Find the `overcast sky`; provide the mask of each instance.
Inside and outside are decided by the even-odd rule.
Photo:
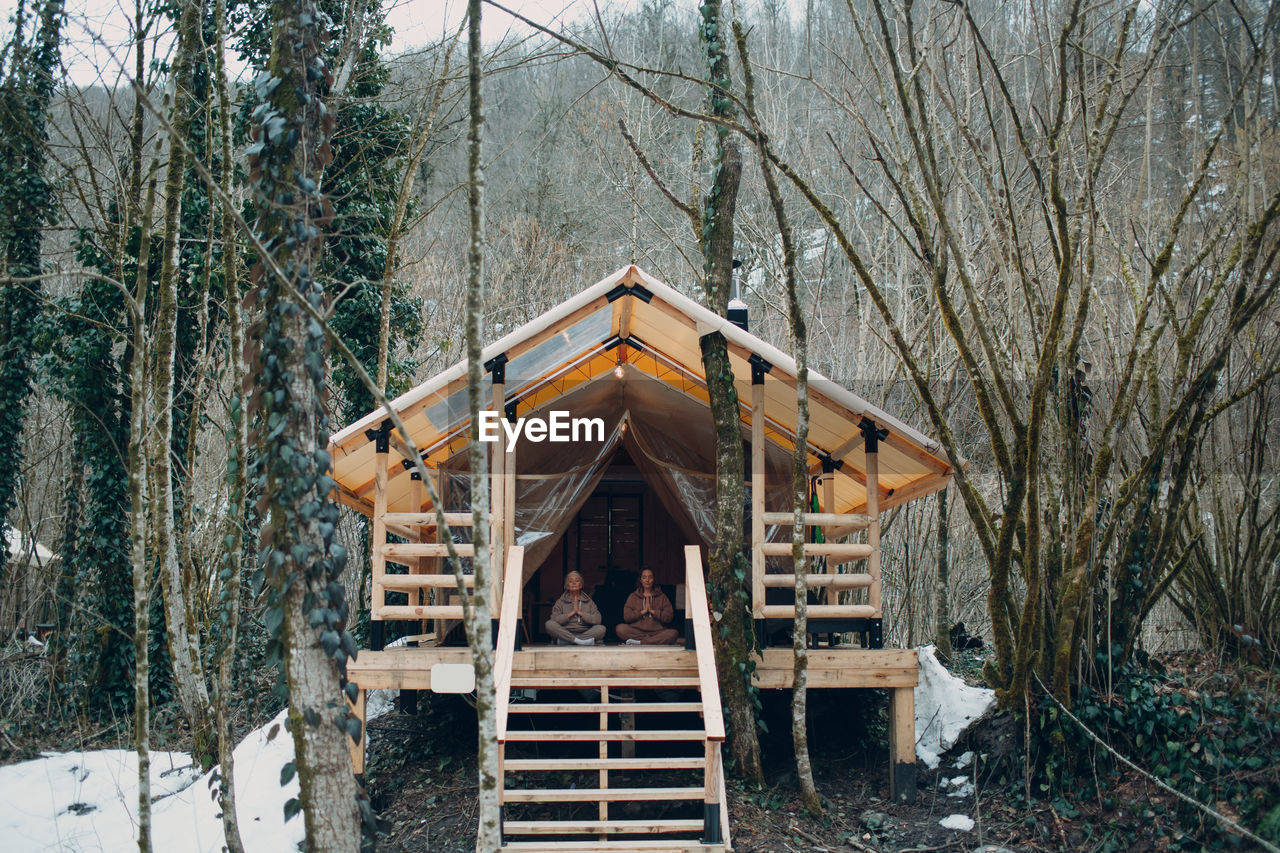
[[[127,52],[121,48],[129,42],[129,21],[133,14],[133,0],[67,0],[68,21],[62,57],[74,81],[84,86],[99,80],[98,68],[108,82],[116,78]],[[437,41],[445,33],[454,31],[461,25],[466,9],[466,0],[390,0],[394,3],[388,14],[388,21],[397,33],[391,50],[397,53]],[[549,24],[571,20],[589,13],[594,5],[592,0],[499,0],[502,4],[542,23]],[[524,34],[529,29],[499,10],[486,6],[482,14],[486,43],[500,39],[509,31]],[[3,37],[6,42],[12,33],[11,18],[18,0],[0,0],[0,18],[3,22]],[[599,7],[615,9],[629,4],[631,0],[600,0]]]

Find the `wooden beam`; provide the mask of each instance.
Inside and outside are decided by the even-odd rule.
[[[914,703],[914,689],[909,687],[895,687],[889,691],[890,702],[889,707],[890,782],[891,798],[896,803],[914,801],[916,790]]]
[[[437,521],[436,512],[389,512],[384,514],[384,519],[387,524],[396,524],[410,526],[436,527]],[[445,521],[448,526],[471,527],[473,519],[472,512],[444,512]]]
[[[699,546],[689,544],[685,549],[687,611],[693,622],[698,671],[704,709],[704,724],[708,740],[722,741],[725,737],[725,732],[711,632],[707,599]]]
[[[868,605],[809,605],[807,609],[809,620],[831,619],[873,618],[875,614],[874,608]],[[795,607],[793,603],[785,605],[765,605],[764,610],[764,619],[795,619]]]
[[[807,582],[810,587],[827,587],[833,589],[853,589],[869,587],[871,581],[871,575],[864,573],[830,574],[816,574],[809,573]],[[766,574],[765,579],[765,585],[770,588],[794,588],[795,580],[795,574]]]
[[[765,556],[762,548],[765,538],[765,494],[766,486],[764,420],[764,384],[752,384],[751,450],[752,516],[752,606],[753,618],[760,619],[765,601],[763,578],[766,570]]]
[[[360,735],[358,739],[348,741],[348,745],[351,756],[354,775],[361,776],[365,773],[366,715],[366,694],[365,690],[359,690],[354,702],[348,700],[349,712],[360,722]]]
[[[871,550],[868,561],[868,571],[873,579],[868,591],[868,602],[874,611],[873,618],[882,618],[882,590],[879,504],[878,471],[878,453],[866,453],[867,497],[867,514],[870,520],[867,530],[867,544]]]
[[[804,554],[808,556],[824,556],[836,561],[849,561],[865,559],[873,555],[870,545],[858,543],[813,543],[805,542],[804,547]],[[761,549],[766,556],[789,556],[792,552],[791,543],[764,543]]]
[[[388,589],[403,590],[414,590],[438,588],[456,589],[457,579],[453,573],[432,573],[430,574],[410,574],[406,575],[386,574],[383,579],[383,586]],[[474,575],[465,575],[464,580],[467,586],[474,586]]]
[[[391,543],[382,546],[382,554],[385,559],[402,558],[433,557],[441,558],[448,556],[448,545],[444,543]],[[456,543],[454,547],[457,554],[460,558],[474,556],[474,546],[469,543]]]
[[[843,526],[852,529],[864,529],[869,523],[869,518],[865,514],[820,512],[818,513],[803,513],[803,523],[807,526],[820,526],[824,527]],[[791,512],[765,512],[763,516],[764,523],[788,526],[792,525],[794,517]]]
[[[385,573],[386,524],[385,517],[387,510],[387,475],[388,453],[376,453],[374,511],[372,519],[371,546],[371,607],[376,608],[385,605],[385,591],[382,585],[382,579]]]
[[[823,495],[821,509],[826,513],[835,514],[835,483],[834,472],[827,472],[823,478]],[[832,585],[827,588],[826,602],[830,605],[839,605],[839,593],[836,586]],[[831,563],[824,567],[830,571],[834,572],[838,563]],[[831,538],[824,536],[829,544]]]

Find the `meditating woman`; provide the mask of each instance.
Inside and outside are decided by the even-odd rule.
[[[660,588],[655,585],[653,572],[646,568],[641,572],[638,588],[627,598],[623,613],[625,624],[619,624],[616,628],[616,634],[629,645],[644,644],[675,644],[679,638],[677,630],[666,625],[673,620],[674,611],[670,601]]]
[[[553,606],[550,618],[545,625],[548,634],[559,644],[593,645],[603,640],[606,629],[601,623],[602,617],[596,605],[583,590],[583,577],[578,571],[572,571],[565,577],[565,591]]]

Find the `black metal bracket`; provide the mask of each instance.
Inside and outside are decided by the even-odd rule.
[[[365,429],[365,435],[367,440],[375,442],[375,449],[377,453],[382,454],[389,453],[389,439],[392,428],[392,424],[390,419],[384,419],[377,429]]]
[[[604,343],[604,351],[608,352],[613,350],[620,346],[625,345],[639,352],[643,352],[647,346],[639,339],[633,336],[622,338],[618,336],[614,336]]]
[[[811,618],[807,620],[806,632],[813,635],[851,633],[861,634],[864,647],[881,650],[884,646],[882,618],[854,617],[852,618]],[[757,619],[755,623],[757,640],[761,649],[767,648],[768,637],[775,631],[794,628],[794,619]]]
[[[703,844],[720,844],[722,840],[720,821],[720,811],[718,803],[704,803],[704,823]]]
[[[828,453],[818,453],[822,468],[822,474],[830,474],[841,469],[844,464],[843,460],[839,460],[832,458]]]
[[[507,421],[513,423],[517,421],[517,412],[518,400],[513,400],[504,404],[504,413]]]
[[[492,382],[495,384],[505,384],[505,369],[508,362],[508,357],[506,353],[500,353],[484,363],[484,367],[486,371],[492,373]]]
[[[620,284],[610,290],[606,296],[608,302],[611,303],[621,298],[626,295],[630,295],[634,296],[647,304],[651,301],[653,294],[641,284],[638,283],[633,285]]]
[[[888,439],[889,431],[887,428],[878,428],[875,422],[868,418],[864,417],[859,424],[859,429],[863,435],[865,440],[865,453],[878,453],[878,442]]]
[[[402,460],[401,465],[405,470],[410,472],[410,479],[413,481],[421,481],[422,477],[415,464],[412,460],[405,459],[407,460]]]
[[[765,374],[770,373],[772,369],[772,364],[757,354],[753,353],[748,360],[752,370],[752,385],[758,385],[763,384]]]

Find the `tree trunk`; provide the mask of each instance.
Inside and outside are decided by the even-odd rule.
[[[230,363],[231,393],[229,404],[230,433],[227,437],[228,525],[223,561],[225,577],[222,587],[220,608],[225,617],[223,623],[223,646],[219,655],[214,707],[219,768],[219,799],[227,853],[245,853],[239,827],[235,795],[234,740],[229,711],[240,615],[247,485],[248,445],[247,419],[244,406],[246,368],[244,360],[244,332],[241,308],[239,250],[236,234],[234,211],[228,206],[223,206],[221,218],[222,255],[225,303],[228,326],[228,358]],[[226,0],[215,0],[214,72],[218,103],[222,174],[218,178],[224,197],[230,198],[234,174],[231,151],[232,104],[225,65]]]
[[[33,389],[34,338],[41,309],[42,230],[53,208],[52,188],[44,176],[47,153],[46,116],[54,89],[63,17],[61,0],[48,0],[40,6],[35,35],[30,45],[24,43],[21,20],[15,22],[15,37],[2,53],[11,53],[7,75],[0,62],[0,160],[4,163],[5,177],[0,183],[0,278],[11,277],[22,281],[0,281],[0,582],[5,582],[9,555],[3,522],[16,505],[23,458],[22,436],[28,400]]]
[[[731,753],[744,774],[759,783],[763,778],[754,709],[741,665],[747,662],[753,647],[747,583],[747,562],[743,554],[744,463],[739,402],[725,338],[717,332],[701,337],[700,344],[716,438],[716,502],[714,539],[709,556],[708,580],[712,605],[721,615],[720,630],[714,632],[721,692],[729,722]],[[738,140],[723,127],[715,127],[715,164],[711,187],[705,199],[700,244],[704,258],[704,290],[708,308],[723,316],[727,309],[732,280],[735,211],[742,169]],[[732,83],[726,44],[728,32],[719,0],[704,0],[700,7],[703,24],[700,30],[712,85],[709,94],[713,114],[729,119],[734,113],[731,100],[717,93],[719,88],[728,91]]]
[[[938,654],[949,661],[953,654],[950,638],[951,615],[949,605],[949,524],[948,491],[944,489],[937,493],[938,511],[938,539],[937,568],[935,582],[935,644]]]
[[[154,426],[150,456],[151,494],[156,552],[159,561],[163,601],[174,682],[179,700],[193,731],[195,755],[208,756],[215,751],[209,717],[210,705],[198,630],[194,631],[174,535],[175,521],[172,474],[174,386],[174,364],[176,355],[177,293],[181,250],[180,215],[186,161],[185,148],[194,107],[189,89],[195,53],[202,48],[200,29],[204,6],[202,0],[185,0],[178,26],[178,44],[171,84],[169,155],[165,180],[163,230],[163,254],[158,288],[154,350]]]
[[[313,0],[280,0],[273,7],[274,32],[270,64],[255,83],[262,102],[253,115],[249,178],[260,214],[256,229],[265,251],[252,273],[259,315],[252,339],[260,346],[254,361],[256,422],[265,579],[270,593],[265,619],[273,635],[271,648],[282,657],[301,801],[285,805],[288,816],[300,805],[305,817],[308,850],[353,851],[360,847],[360,812],[346,737],[359,735],[359,723],[350,717],[343,696],[346,660],[356,649],[346,626],[348,608],[341,578],[345,555],[334,536],[339,511],[332,501],[326,408],[327,350],[324,330],[304,306],[320,310],[326,297],[315,275],[332,209],[320,192],[322,171],[332,158],[333,117],[321,99],[330,77],[323,55],[325,15]]]
[[[469,127],[468,143],[470,238],[465,318],[467,357],[467,383],[470,418],[470,460],[474,581],[472,605],[464,610],[476,681],[478,732],[477,762],[479,771],[477,853],[493,853],[501,844],[501,815],[498,794],[499,779],[491,611],[489,601],[491,563],[489,549],[490,482],[486,445],[479,441],[479,412],[486,404],[483,386],[482,328],[484,285],[483,253],[485,237],[482,143],[483,132],[482,79],[481,0],[468,0]],[[466,599],[467,591],[459,577],[460,594]],[[515,589],[504,594],[519,594]]]

